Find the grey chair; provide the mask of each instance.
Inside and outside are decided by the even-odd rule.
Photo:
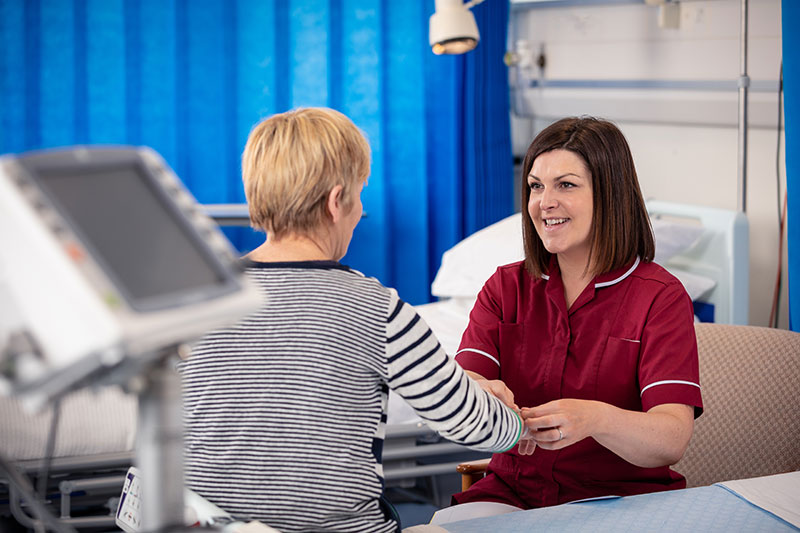
[[[685,476],[689,487],[708,485],[717,482],[800,470],[800,333],[762,327],[713,324],[696,324],[700,367],[700,379],[705,410],[702,416],[696,420],[694,434],[684,457],[673,468]]]

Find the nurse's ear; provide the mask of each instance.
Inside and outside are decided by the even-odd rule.
[[[328,193],[327,202],[327,208],[332,221],[336,225],[346,213],[343,207],[343,185],[337,185]]]

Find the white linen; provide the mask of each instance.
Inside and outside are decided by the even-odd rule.
[[[475,298],[487,279],[494,273],[498,266],[522,260],[524,256],[522,236],[521,215],[517,213],[478,231],[459,242],[443,254],[441,265],[431,286],[432,294],[438,297],[458,297]]]
[[[469,316],[475,302],[474,296],[467,298],[454,298],[413,307],[431,329],[448,355],[455,356],[462,336],[468,324]]]
[[[756,506],[779,517],[795,526],[800,528],[800,471],[774,475],[741,480],[735,480],[723,482],[717,484],[731,491]]]
[[[490,502],[471,502],[450,506],[435,512],[430,522],[431,525],[440,525],[453,522],[499,515],[513,512],[522,511],[523,509],[512,505],[498,502]]]
[[[651,224],[654,234],[656,247],[655,252],[654,262],[663,265],[675,256],[689,249],[698,241],[704,230],[703,226],[692,224],[673,222],[658,218],[651,218]]]
[[[137,397],[124,393],[119,387],[104,387],[96,389],[82,389],[68,395],[62,401],[53,457],[83,456],[106,453],[126,452],[134,450],[138,413]],[[37,414],[28,413],[14,398],[0,397],[0,450],[9,460],[43,459],[52,418],[52,408],[48,408]]]
[[[700,300],[710,292],[716,285],[716,281],[710,278],[672,267],[666,269],[680,280],[693,302]]]

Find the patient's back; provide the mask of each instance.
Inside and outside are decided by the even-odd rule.
[[[286,532],[307,527],[339,527],[345,530],[359,530],[370,524],[385,524],[388,531],[397,526],[386,522],[375,500],[381,493],[380,460],[372,451],[381,449],[376,439],[387,399],[381,362],[385,352],[386,313],[391,292],[372,280],[332,262],[313,262],[284,267],[277,263],[251,265],[249,272],[268,295],[264,308],[233,327],[210,334],[195,347],[189,360],[180,367],[184,383],[186,438],[186,474],[188,486],[237,517],[258,519]]]
[[[514,445],[520,433],[519,417],[477,386],[445,353],[423,320],[390,289],[334,261],[318,261],[301,263],[248,263],[248,273],[267,294],[264,308],[230,328],[211,333],[196,345],[189,360],[180,365],[184,386],[187,486],[239,519],[256,519],[284,531],[334,529],[342,531],[393,531],[398,525],[381,512],[379,501],[383,485],[381,458],[388,389],[396,390],[432,428],[451,440],[485,451],[502,451]]]

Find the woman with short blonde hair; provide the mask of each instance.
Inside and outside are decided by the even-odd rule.
[[[244,266],[266,296],[263,308],[232,327],[206,336],[181,366],[185,401],[187,486],[236,517],[260,520],[283,531],[347,531],[384,532],[399,531],[399,520],[383,499],[382,451],[388,392],[394,389],[435,430],[450,439],[480,450],[503,451],[517,444],[523,429],[519,415],[485,392],[449,358],[414,309],[401,300],[396,292],[340,263],[362,214],[360,194],[369,173],[369,148],[363,135],[346,116],[329,109],[300,109],[271,117],[253,128],[243,156],[243,175],[253,226],[267,231],[267,240],[247,256]]]
[[[251,132],[242,159],[243,178],[252,226],[278,238],[288,233],[305,233],[323,223],[327,214],[324,200],[329,191],[337,185],[341,186],[346,210],[353,189],[366,182],[370,172],[370,148],[362,133],[346,116],[335,110],[322,108],[304,108],[275,115],[256,125]]]

